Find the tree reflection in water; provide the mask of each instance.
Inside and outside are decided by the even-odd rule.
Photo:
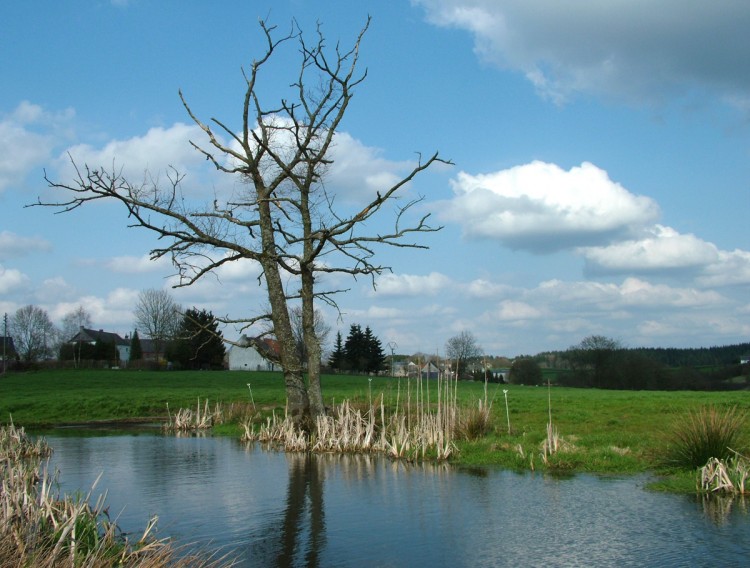
[[[264,563],[273,562],[273,566],[280,568],[295,566],[316,567],[320,562],[320,554],[325,545],[325,520],[323,498],[324,471],[321,460],[309,453],[287,453],[289,475],[286,502],[282,519],[275,519],[263,529],[264,537],[257,540],[250,557],[262,559]]]

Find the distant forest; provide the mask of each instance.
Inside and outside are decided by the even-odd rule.
[[[656,390],[730,390],[747,388],[750,383],[750,364],[741,365],[741,360],[750,354],[750,343],[713,347],[684,349],[678,348],[621,348],[616,341],[599,336],[591,336],[578,345],[564,351],[543,353],[531,358],[541,368],[556,369],[555,380],[558,385],[615,389]]]
[[[686,349],[678,348],[636,348],[628,350],[648,357],[670,367],[694,367],[738,365],[741,357],[750,355],[750,342],[733,345]]]
[[[741,357],[750,355],[750,342],[732,345],[695,348],[625,348],[624,351],[639,355],[672,368],[687,367],[706,367],[739,365]],[[543,364],[547,362],[549,367],[558,367],[562,362],[567,360],[566,355],[568,351],[543,352],[532,358]]]

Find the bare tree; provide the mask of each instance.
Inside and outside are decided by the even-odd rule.
[[[301,306],[293,306],[290,310],[290,318],[297,348],[299,356],[303,361],[307,361],[307,350],[305,344],[303,320],[303,314]],[[316,309],[314,312],[314,333],[321,350],[328,340],[330,334],[331,328],[324,320],[322,312]]]
[[[479,358],[482,354],[482,350],[473,334],[469,331],[464,330],[457,335],[449,339],[445,344],[447,358],[448,357],[456,362],[456,369],[457,377],[463,376],[467,370],[467,363],[473,359]]]
[[[78,306],[78,307],[64,316],[62,320],[61,332],[63,341],[68,341],[78,333],[81,327],[90,327],[92,324],[91,314],[82,306]]]
[[[17,310],[10,322],[10,327],[16,350],[22,361],[33,362],[50,356],[57,341],[58,331],[50,320],[46,311],[36,306],[28,305]]]
[[[266,51],[244,73],[246,86],[242,102],[240,131],[213,117],[207,124],[196,116],[180,91],[180,98],[190,118],[205,132],[206,145],[190,142],[219,171],[238,177],[242,184],[226,201],[212,194],[202,203],[190,202],[180,190],[182,174],[174,171],[167,173],[168,184],[160,184],[157,177],[138,183],[125,179],[119,170],[76,165],[77,178],[67,183],[54,182],[44,173],[49,184],[67,195],[57,202],[36,203],[68,211],[98,199],[113,199],[122,203],[134,225],[154,231],[166,245],[151,251],[152,258],[170,257],[178,270],[181,286],[189,286],[224,264],[247,258],[260,264],[270,312],[239,320],[223,318],[224,323],[241,323],[245,328],[262,321],[271,322],[279,346],[290,414],[297,419],[325,413],[320,380],[321,348],[315,332],[315,301],[324,301],[336,307],[335,294],[345,290],[321,288],[320,276],[330,272],[374,277],[390,269],[374,260],[378,245],[417,248],[427,247],[407,239],[414,234],[439,230],[428,223],[428,215],[409,217],[421,196],[403,203],[397,201],[406,185],[425,169],[442,160],[437,153],[417,163],[407,175],[393,185],[382,187],[362,208],[350,213],[334,209],[334,197],[326,189],[323,178],[332,161],[331,151],[335,135],[357,88],[366,77],[366,71],[358,71],[360,45],[369,25],[369,18],[349,50],[327,47],[320,26],[311,43],[294,22],[289,33],[279,35],[275,27],[260,21]],[[285,48],[299,53],[299,65],[289,92],[273,105],[262,101],[260,84],[274,55]],[[307,358],[308,382],[304,380],[289,313],[289,301],[301,304],[303,335]],[[393,229],[367,235],[364,227],[387,206],[392,207]]]
[[[154,342],[154,347],[157,355],[163,354],[166,342],[175,337],[180,327],[182,320],[181,307],[173,299],[170,293],[166,290],[148,289],[140,292],[134,313],[137,329]]]
[[[60,344],[68,342],[79,332],[81,328],[92,326],[92,319],[90,314],[85,310],[83,306],[78,306],[76,309],[68,313],[63,317],[60,340]],[[81,346],[80,340],[74,351],[74,363],[77,367],[80,362]]]

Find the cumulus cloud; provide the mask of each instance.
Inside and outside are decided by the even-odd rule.
[[[402,178],[402,174],[416,166],[416,163],[407,161],[393,161],[383,158],[382,150],[367,146],[346,132],[336,132],[332,153],[333,163],[328,172],[326,184],[336,194],[337,198],[346,202],[358,202],[374,198],[377,191],[382,192],[395,184]]]
[[[51,250],[51,243],[42,237],[29,237],[21,236],[7,230],[3,230],[0,234],[0,260],[26,255],[32,252],[45,251]]]
[[[482,299],[495,297],[506,293],[510,290],[509,286],[492,282],[485,279],[477,279],[470,282],[466,287],[470,297]]]
[[[502,68],[521,72],[544,95],[560,104],[578,92],[636,102],[660,100],[670,94],[686,94],[694,90],[714,92],[725,99],[747,100],[750,90],[750,61],[737,55],[750,52],[750,4],[729,0],[686,4],[680,0],[664,0],[658,3],[626,0],[550,2],[545,0],[414,0],[424,7],[428,21],[436,25],[466,30],[474,37],[475,51],[483,60]]]
[[[621,284],[589,281],[577,282],[566,282],[559,280],[552,280],[541,283],[530,295],[540,300],[553,303],[567,311],[578,311],[582,306],[609,310],[609,315],[618,310],[644,308],[703,308],[725,304],[727,300],[717,292],[685,287],[674,287],[664,284],[656,284],[640,279],[631,277],[624,280]]]
[[[113,168],[134,184],[144,180],[159,180],[172,168],[183,174],[190,171],[191,175],[185,178],[182,185],[188,191],[196,185],[197,174],[205,168],[206,159],[190,145],[190,139],[200,143],[206,136],[197,125],[189,125],[182,123],[176,123],[167,128],[159,127],[150,128],[144,135],[121,140],[111,140],[102,147],[98,148],[88,144],[80,144],[69,147],[60,156],[57,161],[58,173],[61,179],[72,179],[75,173],[70,162],[71,157],[79,165],[86,164],[92,169],[102,168],[109,171]]]
[[[325,172],[323,177],[327,193],[335,197],[337,204],[360,204],[372,200],[378,192],[382,193],[400,181],[405,174],[418,165],[415,161],[396,161],[385,159],[383,149],[369,146],[344,131],[336,131],[327,157],[332,161]],[[273,146],[280,155],[290,158],[297,152],[297,143],[292,133],[292,122],[289,117],[274,116],[268,117],[268,121],[276,124],[278,130],[273,131]],[[263,169],[266,175],[272,177],[279,172],[278,167],[271,158],[266,157]],[[241,154],[243,150],[237,141],[232,141],[230,146],[232,150]],[[231,155],[227,160],[228,167],[236,167],[240,163]]]
[[[5,267],[0,264],[0,294],[6,295],[21,289],[27,286],[29,281],[28,277],[19,270]]]
[[[578,250],[586,260],[588,268],[594,272],[630,273],[667,272],[677,270],[694,272],[698,284],[705,287],[744,284],[750,283],[750,252],[738,249],[733,251],[722,251],[712,243],[707,242],[692,234],[682,234],[672,228],[658,225],[644,229],[642,238],[626,240],[603,247],[585,247]]]
[[[697,278],[697,282],[702,285],[708,286],[746,285],[750,284],[750,252],[738,249],[731,251],[719,251],[717,260],[713,263],[705,267],[703,273]]]
[[[467,236],[495,239],[512,248],[541,252],[547,252],[578,246],[607,244],[615,237],[629,234],[658,217],[659,209],[655,202],[648,197],[635,195],[611,180],[605,171],[587,162],[566,171],[554,164],[536,161],[494,173],[473,175],[462,171],[452,182],[455,197],[451,201],[439,204],[440,214],[444,219],[458,223]]]
[[[537,319],[543,316],[542,310],[525,302],[508,300],[502,301],[495,316],[502,321],[516,321],[533,319]]]
[[[641,271],[673,269],[700,268],[715,262],[719,259],[719,252],[716,246],[690,234],[681,234],[674,229],[657,224],[644,230],[644,236],[639,239],[627,240],[602,247],[588,247],[581,250],[588,263],[597,268],[610,271]]]
[[[114,272],[128,274],[139,274],[163,271],[172,267],[171,263],[167,258],[163,257],[159,259],[152,260],[149,254],[138,256],[119,256],[113,257],[105,262],[105,267]]]
[[[423,276],[419,275],[399,274],[387,274],[377,279],[377,289],[371,293],[380,296],[430,296],[436,294],[446,287],[450,285],[451,281],[447,276],[437,272],[433,272],[428,275]]]
[[[21,181],[30,170],[43,164],[51,155],[55,147],[66,134],[67,125],[74,115],[72,110],[53,113],[27,101],[22,101],[14,111],[7,115],[0,115],[0,192]]]

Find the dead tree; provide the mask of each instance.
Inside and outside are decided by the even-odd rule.
[[[151,250],[151,259],[170,257],[180,276],[179,286],[188,286],[223,265],[243,259],[255,260],[263,270],[259,281],[267,291],[269,311],[250,318],[220,320],[226,323],[242,323],[245,328],[262,321],[270,322],[281,349],[280,360],[285,380],[288,406],[293,418],[310,418],[325,412],[320,382],[321,348],[315,332],[315,302],[322,301],[337,307],[335,295],[346,290],[321,289],[315,279],[326,272],[375,277],[390,268],[375,261],[375,249],[380,245],[416,248],[427,248],[409,239],[414,234],[440,230],[428,223],[429,214],[408,222],[406,214],[422,197],[403,203],[397,201],[407,183],[436,162],[450,163],[437,154],[418,162],[406,176],[390,187],[384,187],[360,210],[346,215],[334,209],[334,197],[325,189],[324,177],[331,162],[331,150],[335,135],[356,89],[366,77],[366,71],[358,71],[360,45],[370,23],[369,18],[349,50],[327,48],[320,26],[310,44],[294,21],[290,32],[280,37],[275,27],[260,21],[266,47],[263,56],[242,73],[247,83],[242,104],[242,121],[239,133],[215,117],[206,123],[196,116],[180,90],[179,96],[188,114],[207,136],[204,143],[190,143],[221,172],[238,177],[243,183],[231,198],[209,204],[188,203],[179,188],[184,174],[175,171],[167,172],[168,183],[161,183],[152,178],[138,184],[126,178],[113,165],[110,169],[79,165],[71,158],[77,173],[73,181],[60,183],[44,176],[51,187],[67,194],[65,198],[32,204],[57,208],[58,212],[66,212],[98,199],[113,199],[122,203],[134,225],[154,231],[166,245]],[[293,96],[270,106],[263,102],[257,85],[274,54],[286,46],[297,47],[301,58],[292,87]],[[306,384],[289,314],[290,303],[300,303],[308,376]],[[393,230],[377,234],[364,234],[365,224],[388,205],[393,205]],[[292,278],[295,287],[284,286]]]

